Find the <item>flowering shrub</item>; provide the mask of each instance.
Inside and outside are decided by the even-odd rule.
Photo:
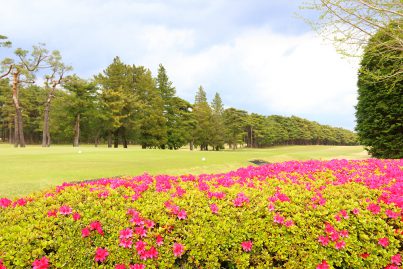
[[[66,183],[51,190],[15,200],[0,197],[0,268],[219,268],[398,268],[402,265],[403,237],[403,160],[382,160],[370,159],[362,161],[335,160],[327,161],[288,162],[243,168],[233,172],[212,175],[152,176],[147,174],[131,178],[114,178],[82,183]]]

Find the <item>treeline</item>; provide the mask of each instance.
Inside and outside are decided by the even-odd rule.
[[[345,129],[326,126],[297,117],[265,116],[231,108],[225,109],[218,92],[210,104],[207,99],[206,93],[200,85],[193,104],[176,96],[176,91],[164,67],[160,64],[156,78],[146,67],[125,64],[117,56],[106,69],[91,80],[85,80],[73,75],[65,76],[72,69],[62,64],[60,55],[56,53],[46,55],[47,51],[37,49],[36,54],[29,56],[26,50],[19,59],[26,62],[9,62],[9,69],[3,64],[3,77],[0,81],[0,141],[16,144],[14,146],[25,146],[25,143],[40,144],[45,147],[55,144],[71,144],[78,147],[80,143],[106,144],[110,147],[126,147],[130,144],[136,144],[146,148],[177,149],[187,145],[193,148],[221,150],[226,145],[234,149],[240,146],[255,147],[265,147],[277,145],[307,145],[311,144],[340,145],[354,145],[358,142],[354,133]],[[34,72],[40,67],[41,56],[52,69],[44,78],[44,86],[39,86],[28,81],[35,82]],[[42,54],[36,58],[39,50]]]

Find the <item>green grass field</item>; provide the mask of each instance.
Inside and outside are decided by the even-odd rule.
[[[12,146],[3,144],[0,148],[0,197],[12,197],[23,195],[68,181],[74,181],[124,175],[137,175],[146,172],[153,174],[159,174],[164,173],[173,175],[195,173],[212,173],[229,171],[244,166],[252,165],[249,161],[255,159],[261,159],[270,162],[278,162],[290,160],[325,159],[341,158],[350,159],[361,159],[369,157],[362,147],[358,146],[353,147],[331,146],[297,146],[277,147],[266,149],[242,149],[234,151],[228,150],[216,152],[210,151],[206,152],[183,150],[174,151],[164,150],[145,150],[132,146],[127,149],[109,149],[105,147],[82,146],[78,149],[70,146],[53,146],[49,148],[43,148],[39,146],[32,146],[16,149]]]

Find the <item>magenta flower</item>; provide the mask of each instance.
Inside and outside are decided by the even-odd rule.
[[[348,214],[346,210],[342,210],[339,212],[341,216],[345,219],[348,219],[349,218]]]
[[[90,231],[89,228],[83,228],[81,231],[82,237],[84,238],[90,235]]]
[[[329,238],[326,236],[319,236],[318,241],[324,246],[328,245],[329,241]]]
[[[346,243],[343,241],[339,241],[335,244],[335,248],[337,249],[341,249],[345,247]]]
[[[126,269],[126,265],[122,264],[117,264],[116,266],[115,264],[115,269]]]
[[[347,230],[343,230],[341,231],[340,232],[340,236],[346,238],[350,235],[349,234]]]
[[[334,233],[330,235],[330,237],[333,242],[338,241],[340,237],[338,232],[334,232]]]
[[[139,240],[138,242],[137,240],[135,247],[138,253],[139,254],[143,253],[145,251],[146,243],[143,241]]]
[[[5,208],[11,205],[12,201],[6,198],[0,198],[0,207]]]
[[[0,269],[7,269],[5,265],[3,264],[3,260],[0,259]]]
[[[45,269],[49,268],[49,259],[45,256],[38,260],[35,260],[32,264],[32,268],[35,269]]]
[[[147,228],[152,229],[155,225],[154,221],[150,220],[146,220],[145,219],[144,224]]]
[[[179,257],[183,255],[182,254],[184,253],[184,246],[182,244],[178,243],[174,243],[173,248],[173,252],[175,257]]]
[[[59,213],[63,215],[70,215],[72,212],[72,208],[68,206],[61,206],[59,209]]]
[[[352,210],[352,212],[354,215],[358,215],[360,211],[359,209],[355,208]]]
[[[284,217],[277,213],[276,214],[274,217],[274,222],[276,223],[283,224],[283,223],[285,219]]]
[[[402,260],[401,254],[397,253],[399,254],[397,254],[393,256],[392,256],[391,260],[392,264],[399,265],[400,265],[400,264]]]
[[[132,264],[134,265],[129,265],[129,268],[132,269],[145,269],[146,267],[146,265],[142,264]]]
[[[57,217],[57,212],[59,211],[55,210],[50,210],[47,212],[47,216],[50,217]]]
[[[98,221],[92,221],[94,222],[90,223],[90,230],[96,230],[99,234],[103,236],[104,234],[101,223]]]
[[[384,247],[387,247],[389,245],[389,241],[388,238],[384,237],[386,238],[381,238],[378,240],[378,244]]]
[[[119,237],[121,239],[127,239],[132,238],[133,234],[133,233],[132,229],[128,228],[125,229],[120,231],[119,234],[120,234]]]
[[[151,247],[147,252],[146,250],[147,257],[151,259],[157,258],[158,256],[158,252],[155,247]]]
[[[157,235],[156,239],[156,243],[158,247],[159,246],[163,245],[163,237],[161,235]]]
[[[381,209],[379,205],[372,203],[368,205],[367,210],[371,211],[374,214],[379,214]]]
[[[294,225],[294,224],[293,220],[289,220],[285,221],[284,225],[287,227],[290,227]]]
[[[146,237],[147,233],[147,230],[142,227],[139,227],[135,228],[135,233],[141,237]]]
[[[125,248],[131,248],[133,243],[132,244],[132,240],[131,239],[121,238],[120,241],[119,246],[121,246]]]
[[[386,210],[386,214],[389,218],[396,219],[400,216],[400,213],[399,212],[395,212],[391,210],[387,209],[389,210]]]
[[[109,254],[110,253],[106,250],[108,249],[100,248],[98,247],[95,254],[95,261],[97,262],[101,262],[105,261],[105,260]]]
[[[178,214],[177,217],[178,215],[178,219],[182,220],[187,218],[187,214],[185,210],[181,210]]]
[[[73,213],[73,220],[76,221],[80,219],[81,217],[82,216],[78,213],[77,212]]]
[[[330,267],[326,261],[327,260],[322,260],[322,263],[318,264],[320,265],[317,265],[316,269],[329,269]]]
[[[212,212],[212,213],[217,214],[218,214],[218,210],[219,210],[217,205],[216,204],[212,204],[211,203],[210,208]]]
[[[253,244],[252,241],[245,241],[241,243],[242,249],[246,252],[250,252],[252,248]]]

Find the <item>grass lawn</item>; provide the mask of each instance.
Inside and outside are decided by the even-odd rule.
[[[345,146],[287,146],[264,149],[242,149],[234,151],[228,150],[216,152],[210,151],[206,152],[183,150],[174,151],[164,150],[143,150],[138,147],[132,146],[127,149],[120,148],[116,149],[109,149],[105,147],[82,146],[76,149],[71,146],[53,146],[49,148],[43,148],[39,146],[32,146],[16,149],[10,145],[0,144],[0,197],[14,197],[60,184],[63,182],[126,175],[137,175],[146,172],[153,174],[168,174],[209,173],[224,172],[236,169],[242,166],[251,165],[250,160],[259,159],[271,162],[278,162],[290,160],[325,159],[343,158],[348,159],[360,159],[369,158],[365,150],[360,146],[349,147]]]

